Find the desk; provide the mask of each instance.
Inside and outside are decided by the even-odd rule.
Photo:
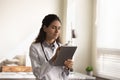
[[[89,76],[81,73],[75,72],[71,72],[69,76],[69,80],[96,80],[96,77]]]
[[[31,73],[33,72],[1,72],[0,75],[0,80],[35,80],[35,76]],[[97,78],[89,76],[79,73],[75,72],[71,72],[69,76],[69,80],[94,80]]]

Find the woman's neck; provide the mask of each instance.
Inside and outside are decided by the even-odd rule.
[[[49,44],[51,44],[55,42],[55,40],[54,39],[50,40],[48,39],[45,41]]]

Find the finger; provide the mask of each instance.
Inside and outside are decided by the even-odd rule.
[[[67,64],[73,64],[73,61],[69,60],[71,61],[66,60],[64,63]]]
[[[67,61],[72,61],[72,59],[67,59]]]
[[[66,67],[71,68],[72,68],[73,64],[73,62],[65,61],[64,64]]]
[[[60,49],[60,47],[58,47],[56,51],[59,51]]]
[[[67,60],[68,65],[69,64],[72,63],[73,65],[73,61],[71,60]]]
[[[68,63],[68,66],[73,66],[73,63]]]

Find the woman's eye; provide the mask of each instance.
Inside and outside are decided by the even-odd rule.
[[[55,26],[53,26],[52,29],[55,29]]]
[[[55,29],[60,30],[61,28],[56,26],[52,26],[52,29]]]
[[[58,27],[58,31],[59,30],[62,28]]]

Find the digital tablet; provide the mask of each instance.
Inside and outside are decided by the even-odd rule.
[[[77,46],[62,46],[61,45],[60,50],[58,54],[57,58],[54,65],[57,66],[64,66],[64,61],[68,59],[72,59],[73,56],[77,48]]]

